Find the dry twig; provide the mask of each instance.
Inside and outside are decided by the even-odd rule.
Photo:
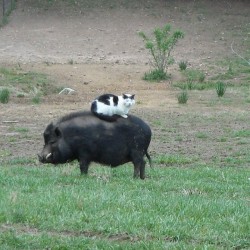
[[[76,90],[74,90],[70,88],[64,88],[63,90],[58,93],[60,94],[64,94],[62,93],[69,94],[75,91]]]
[[[249,66],[250,64],[250,60],[247,60],[236,52],[233,48],[234,40],[231,44],[231,48],[232,52],[242,59],[243,60],[248,63]]]

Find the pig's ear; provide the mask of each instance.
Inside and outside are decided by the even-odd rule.
[[[56,127],[55,129],[55,133],[57,137],[61,137],[62,135],[62,133],[59,127]]]

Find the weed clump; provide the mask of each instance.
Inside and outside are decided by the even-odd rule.
[[[41,103],[41,99],[40,95],[36,94],[38,95],[35,95],[32,99],[32,103],[35,104],[40,104]]]
[[[187,91],[183,90],[185,91],[183,91],[177,95],[178,103],[181,104],[186,104],[188,100],[188,95]]]
[[[9,101],[10,93],[9,89],[5,88],[1,90],[0,91],[0,102],[4,104],[8,103]]]
[[[190,91],[191,90],[194,88],[194,83],[192,79],[188,79],[187,82],[187,87]]]
[[[216,90],[218,97],[222,97],[225,93],[226,89],[226,85],[222,82],[217,82],[216,89]]]
[[[0,85],[3,88],[7,89],[11,89],[13,93],[17,93],[17,97],[20,98],[26,96],[31,98],[36,95],[39,94],[40,97],[48,95],[53,93],[57,93],[58,91],[58,87],[54,86],[51,82],[50,84],[50,79],[45,74],[33,72],[29,71],[30,72],[25,72],[20,69],[13,69],[0,67],[0,81]],[[6,96],[10,95],[7,93],[3,93],[0,95]],[[33,103],[37,103],[37,100],[34,101]]]
[[[146,72],[144,75],[143,80],[152,81],[156,81],[167,80],[169,77],[166,72],[158,69],[156,69],[149,72]]]
[[[186,70],[187,66],[187,61],[180,61],[179,64],[179,69],[182,71]]]

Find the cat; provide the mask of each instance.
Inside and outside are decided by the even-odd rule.
[[[135,104],[135,100],[134,99],[135,95],[127,94],[123,94],[122,96],[118,96],[111,94],[104,94],[95,99],[91,104],[91,110],[93,114],[102,119],[110,121],[116,120],[119,117],[127,118],[128,117],[128,113],[131,107],[131,106]]]

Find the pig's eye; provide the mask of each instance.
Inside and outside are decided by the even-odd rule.
[[[52,144],[56,143],[56,140],[53,140],[48,143]]]

